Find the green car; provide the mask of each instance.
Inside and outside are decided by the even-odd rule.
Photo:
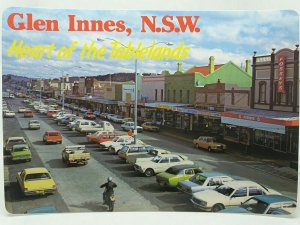
[[[161,186],[165,188],[176,188],[177,185],[179,181],[187,180],[188,179],[195,175],[196,173],[203,172],[202,169],[194,165],[179,165],[171,167],[164,172],[160,173],[156,175],[156,182]]]
[[[14,161],[18,161],[22,160],[31,161],[32,156],[31,153],[29,146],[26,144],[16,144],[18,145],[14,145],[11,152],[11,160]]]
[[[37,120],[29,120],[28,125],[28,129],[40,129],[40,122]]]

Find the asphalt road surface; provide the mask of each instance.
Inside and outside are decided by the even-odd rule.
[[[59,126],[51,119],[38,113],[34,113],[34,118],[41,121],[41,130],[27,130],[27,124],[30,118],[24,118],[22,114],[17,113],[16,118],[4,118],[3,122],[4,132],[4,140],[10,136],[25,136],[31,146],[33,157],[31,162],[11,164],[5,155],[5,198],[7,210],[12,213],[24,213],[27,209],[44,206],[55,206],[59,212],[95,212],[106,211],[107,207],[102,205],[102,191],[99,187],[110,175],[118,185],[115,191],[117,197],[115,211],[174,211],[197,212],[190,202],[190,196],[173,190],[164,190],[156,184],[155,177],[145,177],[137,173],[133,169],[117,156],[106,151],[100,151],[96,144],[88,144],[85,136],[73,131],[69,131],[65,126]],[[297,181],[288,179],[261,171],[254,168],[260,162],[241,159],[229,154],[217,154],[193,148],[192,144],[188,144],[175,138],[164,136],[159,133],[145,132],[138,134],[138,138],[149,144],[175,152],[182,153],[202,167],[226,173],[238,178],[256,181],[272,188],[286,195],[296,199],[297,189]],[[58,192],[52,195],[33,197],[27,197],[23,196],[16,182],[16,173],[23,169],[37,166],[43,166],[49,169],[58,187]],[[85,144],[91,154],[92,158],[87,165],[67,167],[61,160],[61,152],[65,145]],[[63,133],[63,143],[56,145],[45,145],[42,141],[43,132],[57,129]],[[19,105],[23,104],[20,99],[9,100],[9,105],[12,110],[17,111]],[[119,129],[120,125],[114,124],[115,128]]]

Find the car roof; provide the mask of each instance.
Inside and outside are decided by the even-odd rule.
[[[12,148],[24,147],[28,148],[30,147],[26,144],[17,144],[12,146],[14,147]]]
[[[210,177],[223,176],[227,176],[229,175],[219,172],[202,172],[197,174],[200,174],[206,177]]]
[[[40,122],[37,120],[29,120],[29,122]]]
[[[226,184],[223,184],[227,186],[236,189],[234,188],[238,188],[242,186],[242,187],[255,186],[262,186],[257,183],[252,181],[244,180],[233,180],[235,181],[231,181],[224,183]]]
[[[181,170],[189,168],[199,168],[193,165],[174,165],[176,166],[172,166],[171,168],[175,168]]]
[[[30,168],[24,169],[26,172],[26,174],[31,174],[44,172],[48,173],[49,171],[44,167],[37,167],[33,168]]]
[[[50,133],[62,133],[59,131],[49,131],[45,132],[49,134]]]
[[[26,138],[22,137],[9,137],[8,140],[24,140]]]
[[[286,196],[280,195],[259,195],[254,197],[259,200],[260,200],[269,204],[279,202],[283,202],[292,201],[296,202],[296,201]]]

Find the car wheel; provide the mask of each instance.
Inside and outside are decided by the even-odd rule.
[[[154,175],[154,170],[149,168],[147,169],[146,169],[145,173],[144,173],[146,177],[149,177]]]
[[[212,207],[211,211],[213,212],[217,212],[225,208],[222,204],[216,204]]]
[[[211,147],[208,147],[208,151],[211,152]]]

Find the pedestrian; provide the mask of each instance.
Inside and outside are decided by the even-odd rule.
[[[133,136],[133,132],[132,129],[130,129],[127,134],[129,134],[127,135],[132,137]]]

